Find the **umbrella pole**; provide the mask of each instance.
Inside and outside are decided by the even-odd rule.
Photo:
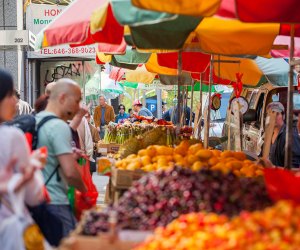
[[[86,81],[85,66],[85,61],[81,62],[83,63],[83,98],[84,104],[86,101],[86,93],[85,89]]]
[[[181,49],[178,53],[178,68],[178,85],[177,102],[177,122],[176,120],[177,125],[181,126],[180,122],[181,114],[182,105],[181,107],[181,101],[183,98],[180,94],[181,79],[182,67],[182,53]]]
[[[189,116],[190,120],[189,126],[192,126],[192,122],[193,112],[193,105],[194,91],[194,80],[192,80],[192,84],[191,97],[191,103],[190,118]]]
[[[102,87],[102,76],[101,78],[102,74],[102,69],[100,65],[100,75],[99,88],[100,92],[99,92],[101,95]]]
[[[202,87],[203,87],[202,80],[202,73],[200,73],[200,96],[199,100],[200,106],[199,112],[198,123],[198,137],[201,141],[201,133],[202,127],[201,123],[202,117],[202,94],[203,96]]]
[[[289,77],[288,94],[287,110],[286,115],[287,113],[286,135],[285,154],[285,158],[284,167],[290,169],[292,166],[292,153],[293,133],[292,134],[293,126],[293,79],[294,75],[293,68],[294,46],[294,38],[295,28],[294,24],[291,24],[291,28],[290,53],[290,57],[289,61],[290,65]]]
[[[183,99],[182,97],[183,108],[181,116],[182,116],[181,121],[181,125],[184,126],[186,125],[186,117],[187,119],[186,114],[187,107],[188,93],[188,87],[187,85],[184,89],[183,87]]]
[[[211,94],[213,78],[213,70],[214,60],[213,55],[211,55],[210,66],[210,71],[209,88],[208,102],[207,113],[207,119],[205,125],[204,145],[204,148],[207,149],[208,147],[209,135],[210,123],[210,119],[211,101]]]

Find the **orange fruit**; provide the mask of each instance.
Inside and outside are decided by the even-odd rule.
[[[242,161],[246,160],[246,156],[245,153],[241,152],[233,152],[233,157],[241,161]]]
[[[233,152],[231,151],[226,150],[222,152],[220,156],[223,158],[226,158],[233,157]]]
[[[211,166],[213,166],[219,163],[219,161],[217,157],[214,156],[212,157],[208,160],[208,164]]]
[[[197,151],[196,156],[200,158],[202,160],[206,161],[210,158],[211,158],[213,154],[210,150],[204,149]]]
[[[188,154],[194,154],[199,150],[203,149],[203,145],[200,143],[196,143],[198,144],[195,144],[189,147],[188,152]]]

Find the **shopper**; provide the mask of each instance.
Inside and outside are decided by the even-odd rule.
[[[97,149],[98,142],[100,141],[100,137],[98,131],[95,126],[91,124],[91,114],[88,112],[85,116],[86,119],[88,123],[89,128],[91,133],[93,144],[93,159],[96,161],[96,160],[98,154]],[[96,162],[93,162],[91,162],[91,166],[90,169],[91,173],[95,172],[96,170]]]
[[[132,108],[129,108],[128,110],[129,118],[133,118],[134,116],[134,112]]]
[[[129,114],[124,111],[126,110],[124,105],[122,104],[121,103],[118,107],[119,111],[119,113],[116,117],[115,122],[118,123],[124,120],[129,118]]]
[[[81,177],[77,160],[79,156],[75,153],[73,153],[71,132],[70,128],[66,122],[73,119],[80,109],[81,93],[80,87],[75,82],[70,79],[60,79],[51,91],[46,110],[36,114],[37,124],[45,117],[50,116],[56,116],[58,119],[51,119],[40,128],[39,135],[38,147],[44,146],[48,146],[48,154],[47,163],[43,171],[44,179],[50,179],[47,186],[51,201],[48,206],[49,210],[59,217],[63,223],[63,232],[64,236],[67,236],[69,232],[75,228],[75,218],[71,210],[67,195],[68,190],[68,186],[72,186],[82,192],[86,192],[86,187]],[[52,178],[49,177],[53,174]]]
[[[133,108],[134,112],[136,112],[138,116],[151,117],[153,117],[153,115],[151,111],[144,107],[143,107],[142,103],[138,100],[135,100],[133,104]]]
[[[272,163],[276,166],[284,166],[285,153],[286,135],[286,126],[284,121],[285,119],[285,109],[283,105],[279,102],[271,102],[267,107],[267,111],[272,111],[277,113],[276,115],[275,126],[272,137],[269,157]],[[293,152],[292,165],[291,167],[299,168],[300,164],[300,138],[299,131],[297,127],[297,121],[293,121],[293,127],[292,131],[293,135],[293,145],[292,150]]]
[[[42,166],[35,165],[37,161],[42,160],[42,156],[38,152],[33,155],[34,160],[30,155],[28,144],[22,131],[14,127],[8,126],[2,123],[12,120],[16,112],[17,102],[13,87],[13,80],[11,75],[5,71],[0,69],[0,184],[0,241],[1,249],[8,249],[4,246],[10,245],[11,249],[20,249],[18,243],[22,240],[22,235],[18,238],[7,238],[3,239],[3,235],[7,234],[6,227],[10,226],[14,214],[11,208],[12,202],[7,194],[8,183],[14,178],[19,178],[14,190],[15,193],[24,192],[24,201],[27,205],[34,206],[44,201],[43,188],[43,178],[41,172],[37,168]],[[18,205],[24,215],[28,213],[24,203]],[[18,225],[15,224],[15,229],[18,230]]]
[[[33,110],[29,103],[26,103],[28,102],[22,100],[18,91],[16,90],[15,89],[15,94],[17,98],[17,101],[18,99],[16,106],[17,104],[17,108],[15,116],[17,116],[27,114],[31,114]]]
[[[173,99],[174,105],[174,106],[167,110],[163,115],[163,119],[167,120],[165,121],[170,121],[174,124],[178,124],[180,122],[180,118],[178,116],[178,106],[177,101],[174,101]],[[184,111],[185,119],[185,125],[189,125],[190,121],[190,117],[191,111],[190,107],[186,106],[181,110]],[[193,111],[192,118],[192,122],[194,122],[195,113]]]
[[[99,98],[99,106],[96,107],[94,113],[94,122],[97,129],[100,134],[100,138],[102,139],[104,138],[105,130],[105,126],[109,124],[110,122],[114,122],[115,120],[115,116],[114,112],[113,107],[109,105],[106,103],[106,99],[105,97],[101,95]]]

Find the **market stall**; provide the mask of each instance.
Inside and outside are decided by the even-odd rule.
[[[106,208],[96,208],[86,212],[73,235],[62,243],[61,249],[82,249],[87,248],[111,250],[116,249],[254,249],[276,249],[296,249],[299,244],[299,196],[294,190],[300,185],[299,178],[291,172],[275,169],[267,159],[249,160],[243,151],[242,122],[243,116],[249,108],[249,102],[242,96],[243,85],[258,86],[268,77],[269,81],[279,85],[284,83],[288,71],[285,59],[266,59],[273,46],[274,39],[281,31],[279,24],[263,24],[243,23],[234,17],[235,12],[233,3],[229,4],[225,1],[215,1],[206,5],[195,5],[199,10],[194,10],[190,4],[203,1],[171,1],[165,5],[155,4],[148,0],[122,1],[113,0],[109,2],[95,1],[95,13],[85,13],[84,24],[85,36],[81,39],[59,40],[53,39],[56,35],[61,38],[63,29],[56,33],[52,32],[58,23],[51,24],[49,30],[44,30],[43,46],[59,43],[88,43],[99,42],[123,46],[107,50],[106,46],[99,46],[98,60],[126,70],[118,70],[112,74],[116,82],[131,71],[141,70],[140,64],[144,64],[143,70],[147,82],[152,82],[156,74],[165,83],[169,82],[178,84],[178,121],[175,125],[151,118],[137,117],[138,122],[125,121],[121,124],[109,124],[104,140],[98,146],[99,153],[106,154],[106,157],[98,159],[98,174],[110,175],[110,183],[107,189],[111,194]],[[227,83],[234,87],[234,96],[228,109],[229,122],[235,123],[236,129],[228,131],[229,145],[233,137],[235,141],[234,151],[221,151],[209,147],[210,109],[218,107],[219,100],[211,95],[214,82],[218,84]],[[194,86],[196,77],[200,78],[200,94],[202,98],[202,84],[208,83],[208,99],[206,111],[202,112],[203,103],[201,99],[196,125],[201,129],[203,113],[205,118],[205,130],[204,143],[194,138],[193,128],[183,126],[185,115],[183,109],[187,102],[188,87],[191,86],[191,95],[194,96]],[[112,22],[117,32],[107,40],[101,40]],[[268,156],[270,136],[267,130],[263,155]],[[271,114],[266,127],[271,130],[274,126],[274,114]],[[290,87],[294,76],[290,67]],[[72,8],[83,1],[76,1],[67,13],[71,12]],[[212,16],[219,10],[218,14],[229,19]],[[129,27],[123,40],[124,26]],[[136,6],[157,11],[140,10]],[[148,234],[153,235],[142,243]],[[78,24],[69,30],[78,29]],[[128,45],[124,49],[124,39]],[[294,33],[292,28],[292,46]]]

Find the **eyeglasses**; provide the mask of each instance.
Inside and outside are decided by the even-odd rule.
[[[120,110],[124,110],[126,109],[121,107]]]

